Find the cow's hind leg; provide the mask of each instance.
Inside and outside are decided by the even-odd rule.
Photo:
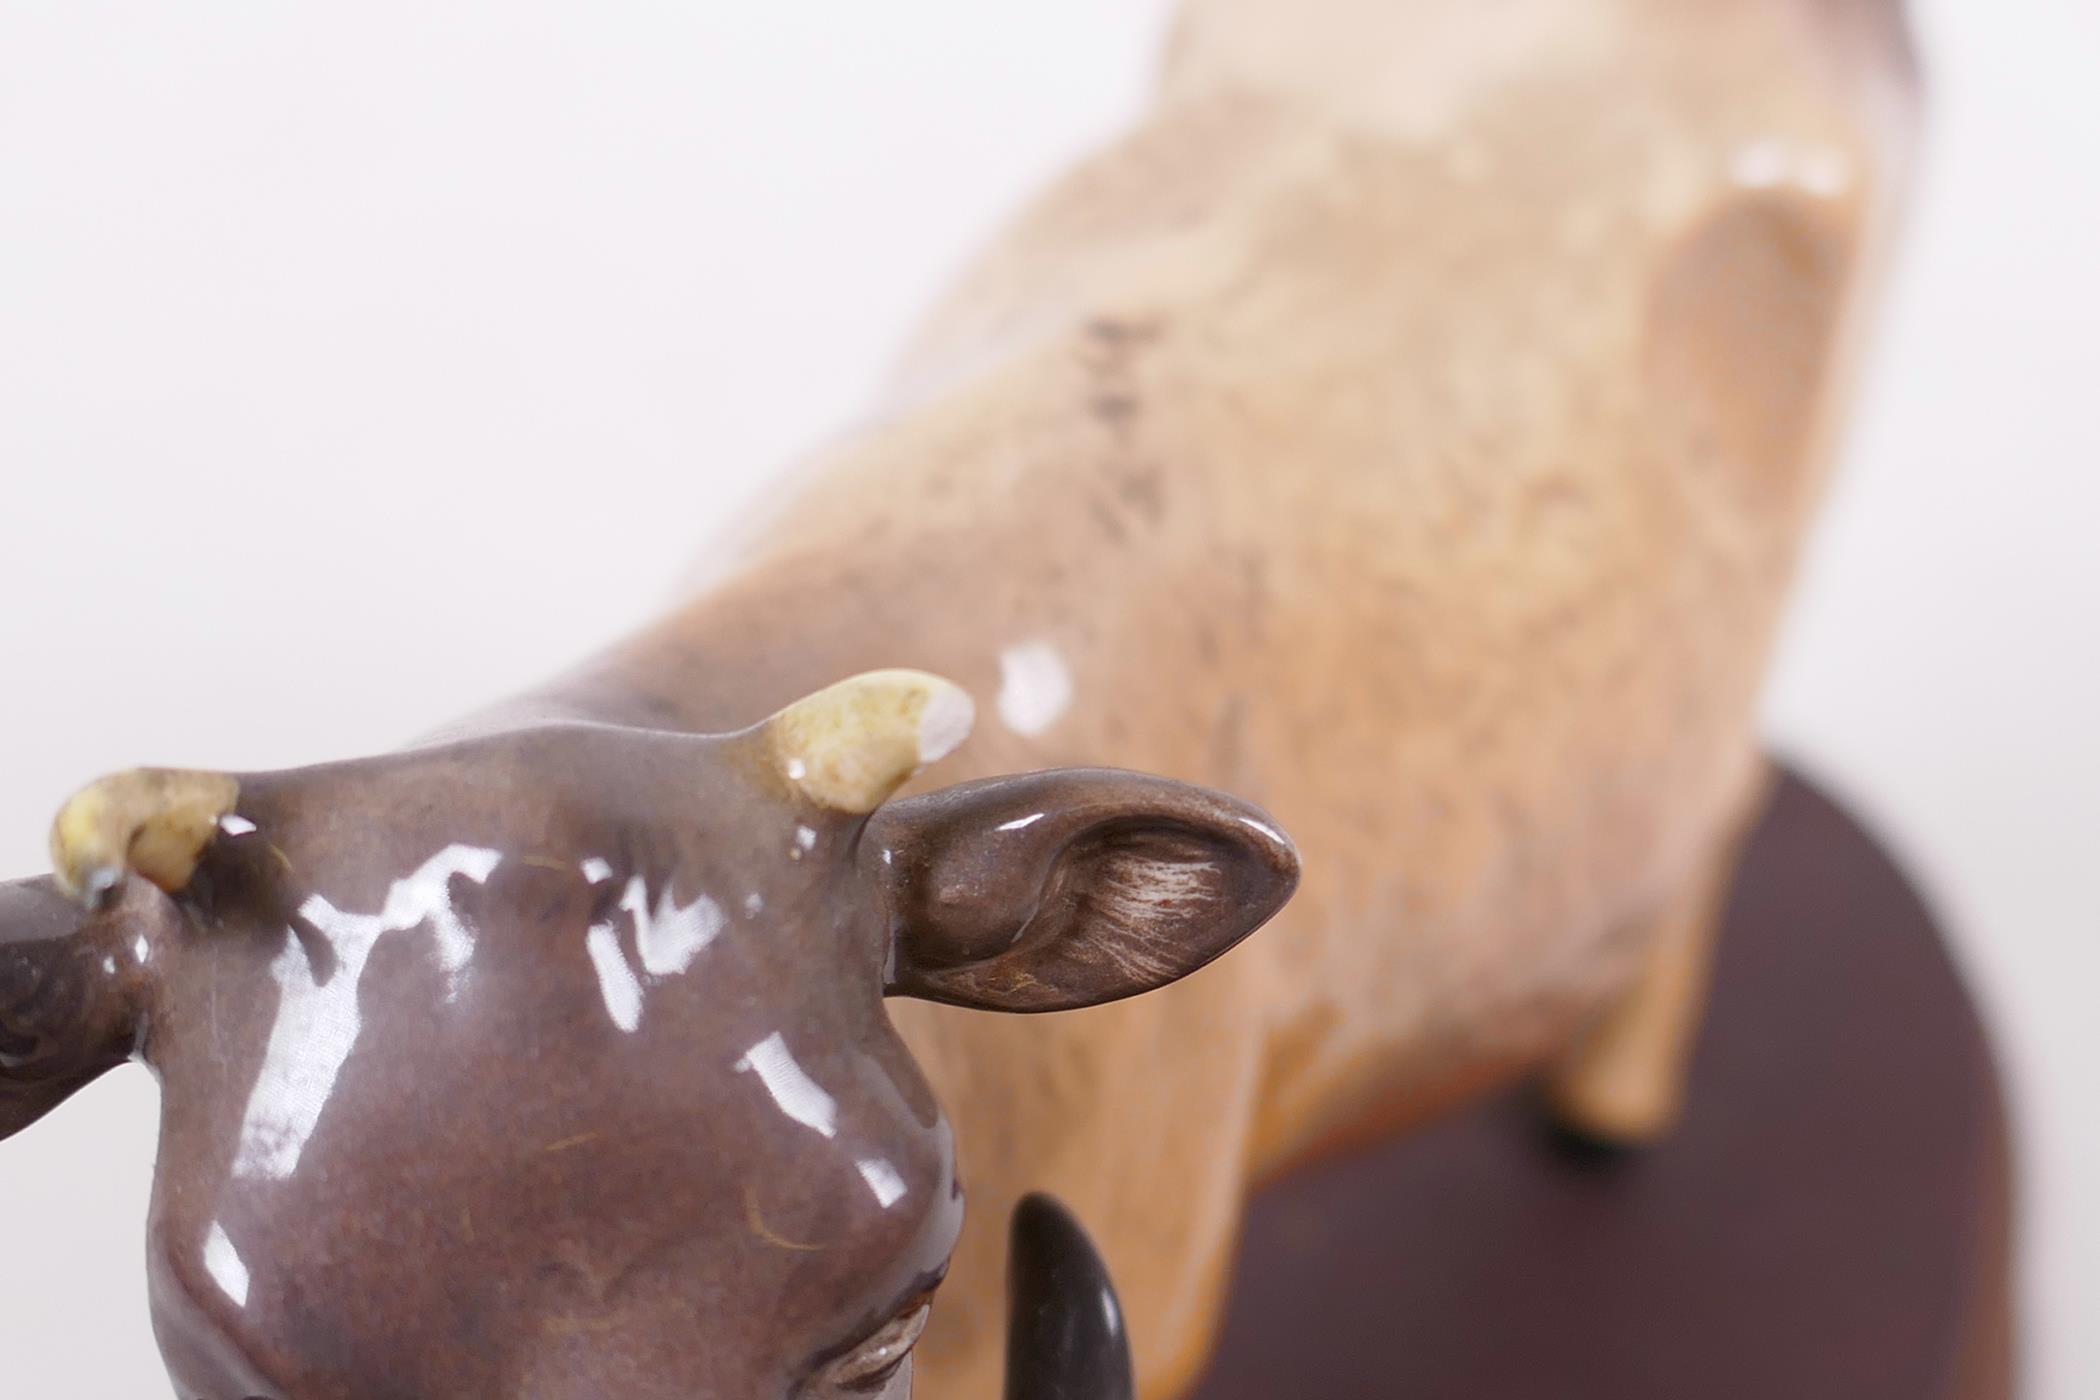
[[[1682,1108],[1686,1075],[1706,1001],[1715,941],[1742,848],[1765,806],[1771,782],[1760,779],[1716,846],[1651,915],[1646,960],[1632,986],[1547,1069],[1547,1103],[1561,1126],[1585,1140],[1615,1146],[1639,1146],[1659,1139],[1676,1123]]]

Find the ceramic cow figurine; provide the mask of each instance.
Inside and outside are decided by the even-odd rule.
[[[893,1387],[909,1352],[926,1395],[992,1394],[1005,1338],[1003,1221],[1028,1191],[1050,1190],[1088,1222],[1124,1294],[1145,1397],[1176,1395],[1201,1366],[1249,1186],[1312,1153],[1534,1073],[1577,1131],[1637,1143],[1667,1128],[1700,995],[1713,904],[1759,790],[1758,684],[1839,421],[1864,301],[1901,187],[1913,88],[1902,18],[1886,0],[1193,0],[1142,123],[1035,202],[924,328],[871,425],[833,447],[704,562],[705,583],[661,623],[541,690],[396,755],[279,774],[130,773],[88,788],[59,819],[56,886],[16,886],[2,905],[7,1127],[134,1051],[166,1082],[151,1264],[163,1346],[188,1395],[818,1396]],[[1286,898],[1298,863],[1305,882],[1274,929],[1218,958]],[[911,775],[950,750],[935,790]]]

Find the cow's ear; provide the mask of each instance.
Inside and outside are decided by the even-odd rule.
[[[1207,964],[1257,928],[1281,907],[1295,887],[1299,866],[1293,845],[1260,809],[1215,792],[1157,777],[1114,770],[1064,769],[963,784],[884,806],[869,820],[861,859],[884,888],[893,926],[888,992],[986,1009],[1042,1012],[1095,1005],[1165,985]]]
[[[148,928],[160,912],[151,906],[160,896],[135,885],[111,892],[100,912],[89,914],[47,879],[0,883],[0,1140],[20,1131],[101,1074],[125,1062],[135,1045],[139,1001],[148,971],[130,943],[150,940],[147,933],[124,934]]]

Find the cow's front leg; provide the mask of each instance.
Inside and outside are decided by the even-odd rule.
[[[1768,765],[1762,765],[1734,817],[1710,852],[1647,918],[1647,953],[1635,982],[1549,1068],[1546,1078],[1547,1103],[1562,1126],[1586,1140],[1614,1146],[1638,1146],[1655,1141],[1673,1128],[1682,1111],[1685,1081],[1707,997],[1715,943],[1743,846],[1765,808],[1772,787]]]

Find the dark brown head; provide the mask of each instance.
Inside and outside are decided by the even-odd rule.
[[[912,995],[1001,1012],[1091,1006],[1164,984],[1208,962],[1273,914],[1295,884],[1294,852],[1259,812],[1213,793],[1123,771],[1061,770],[972,783],[897,802],[889,794],[968,732],[968,697],[932,676],[886,671],[840,683],[737,735],[694,736],[570,724],[513,731],[371,760],[247,777],[142,771],[102,781],[68,804],[53,835],[60,887],[37,881],[0,892],[0,1136],[136,1050],[163,1078],[163,1137],[150,1230],[155,1325],[182,1395],[206,1397],[818,1397],[909,1393],[909,1350],[961,1227],[956,1152],[946,1122],[882,1008],[884,995]]]

